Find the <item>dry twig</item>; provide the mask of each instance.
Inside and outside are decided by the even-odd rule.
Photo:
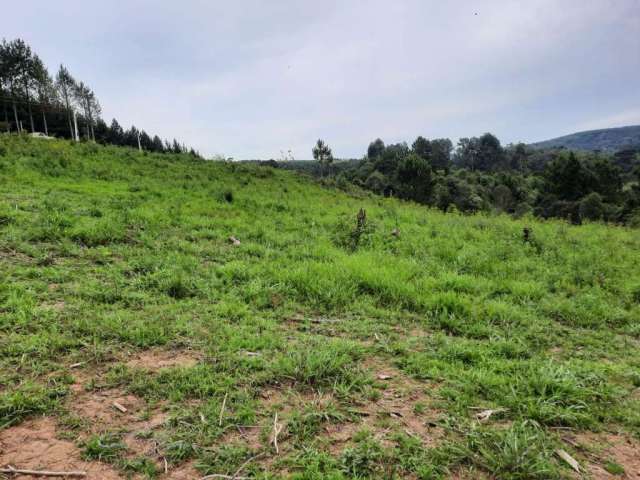
[[[229,392],[226,392],[224,397],[222,405],[220,410],[218,426],[222,426],[223,417],[225,409],[228,393]]]
[[[9,465],[5,468],[0,469],[0,473],[4,474],[23,475],[35,476],[56,477],[85,477],[87,474],[83,471],[55,471],[37,470],[21,469],[17,469]]]
[[[282,426],[278,424],[277,420],[278,418],[278,413],[276,412],[274,416],[273,433],[273,438],[272,442],[276,451],[276,454],[279,454],[278,440],[278,436],[282,429]]]

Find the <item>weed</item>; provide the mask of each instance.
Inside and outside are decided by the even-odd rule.
[[[349,476],[357,478],[369,478],[373,476],[380,476],[386,471],[389,466],[389,456],[380,443],[373,438],[369,432],[361,432],[361,436],[357,437],[355,446],[345,449],[341,456],[342,471]]]
[[[126,450],[126,446],[116,434],[104,434],[102,435],[96,435],[92,436],[84,442],[83,449],[83,457],[88,460],[96,460],[108,463],[114,463],[120,459]]]
[[[620,465],[614,461],[612,460],[608,460],[604,463],[603,467],[605,470],[613,475],[624,475],[625,473],[625,469]]]

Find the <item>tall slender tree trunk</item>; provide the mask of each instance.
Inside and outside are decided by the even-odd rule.
[[[26,99],[27,103],[27,107],[30,122],[31,132],[35,132],[35,126],[34,122],[33,115],[30,98],[28,84],[27,86],[26,81],[24,85]]]
[[[34,121],[31,104],[28,94],[27,96],[27,101],[28,111],[30,122],[31,131],[32,133],[35,132],[35,126]]]
[[[70,135],[70,139],[75,140],[75,135],[72,120],[72,116],[69,99],[67,90],[63,89],[62,91],[62,95],[64,99],[65,104],[68,123]]]
[[[48,128],[47,123],[45,110],[43,108],[42,113],[44,129],[44,133],[48,136]]]
[[[28,111],[30,119],[31,132],[35,132],[35,128],[32,110],[31,105],[31,104],[28,99],[27,101],[28,107]]]
[[[88,115],[90,130],[90,135],[91,140],[95,142],[95,135],[94,128],[93,113],[91,110],[91,104],[89,100],[87,100],[87,107]]]
[[[71,118],[71,114],[69,110],[67,110],[67,115],[69,127],[70,134],[70,138],[75,140],[75,136],[73,126],[72,120]]]
[[[21,128],[20,122],[18,116],[17,107],[15,101],[12,102],[14,117],[16,124],[16,128],[18,133],[21,133]]]
[[[9,118],[8,119],[7,103],[5,99],[3,102],[4,117],[4,121],[6,125],[7,131],[7,133],[10,133]]]

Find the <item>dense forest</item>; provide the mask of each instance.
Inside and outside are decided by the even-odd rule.
[[[410,147],[406,142],[386,145],[380,138],[371,142],[363,159],[333,162],[331,158],[318,162],[279,162],[277,166],[301,170],[342,186],[352,183],[385,196],[394,196],[447,210],[453,209],[464,212],[495,211],[520,216],[530,213],[543,218],[555,217],[563,218],[577,224],[585,220],[600,220],[639,226],[640,222],[640,147],[629,147],[613,153],[572,151],[564,149],[539,149],[523,144],[503,146],[495,135],[487,133],[479,137],[461,138],[455,148],[449,139],[426,139],[420,135]]]
[[[538,148],[558,148],[562,147],[573,150],[581,150],[592,151],[596,150],[603,151],[615,152],[622,149],[632,147],[640,147],[640,125],[583,131],[531,144]]]
[[[175,139],[171,142],[132,126],[126,131],[115,118],[109,125],[101,118],[101,106],[94,91],[82,81],[76,79],[63,64],[53,77],[39,56],[21,38],[10,41],[3,39],[0,45],[0,99],[2,106],[0,121],[0,131],[23,133],[32,133],[39,132],[45,135],[78,140],[92,140],[100,143],[134,147],[146,151],[197,154],[193,149],[189,149]]]

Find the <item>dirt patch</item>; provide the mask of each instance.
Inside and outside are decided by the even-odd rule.
[[[581,463],[592,477],[598,480],[613,479],[640,480],[640,441],[628,437],[623,435],[582,433],[567,440],[581,452]],[[613,462],[624,469],[624,474],[618,475],[608,472],[606,467],[608,462]]]
[[[330,441],[330,451],[335,454],[342,450],[357,432],[364,429],[371,431],[374,435],[383,445],[392,446],[388,440],[389,434],[393,432],[401,432],[420,440],[426,448],[432,447],[445,435],[441,428],[436,426],[436,422],[442,413],[431,406],[432,400],[431,396],[434,386],[411,379],[396,368],[372,360],[367,363],[367,368],[372,370],[377,381],[381,386],[380,399],[365,402],[356,408],[356,414],[360,415],[360,421],[327,426],[326,430]]]
[[[40,418],[0,432],[0,465],[10,465],[16,468],[42,470],[71,471],[78,470],[87,472],[87,478],[106,480],[114,480],[125,478],[108,465],[95,462],[86,462],[82,460],[80,451],[73,442],[56,438],[56,429],[55,422],[49,418]],[[34,477],[18,475],[10,478],[14,480],[30,480]]]
[[[153,431],[161,428],[168,418],[168,414],[157,405],[151,410],[145,401],[133,395],[126,393],[119,389],[91,390],[85,390],[84,385],[92,379],[90,373],[80,369],[74,373],[77,382],[71,388],[73,394],[67,403],[68,410],[74,416],[83,420],[85,426],[79,436],[84,439],[93,434],[101,434],[109,432],[118,432],[132,456],[145,456],[153,460],[159,469],[164,469],[164,461],[157,442],[154,438]]]
[[[183,465],[173,468],[169,467],[169,470],[167,474],[163,474],[158,477],[163,480],[192,480],[201,478],[202,476],[195,468],[192,461]]]
[[[140,415],[144,410],[145,406],[143,401],[132,395],[123,394],[120,390],[114,389],[100,391],[80,393],[71,403],[70,408],[75,414],[89,420],[95,430],[109,430],[115,427],[129,424],[136,419],[136,415]],[[126,412],[120,411],[116,404],[125,408]]]
[[[46,310],[52,310],[58,312],[64,310],[66,303],[63,301],[57,301],[59,302],[51,303],[45,303],[41,304],[41,308],[45,309]]]
[[[127,366],[135,368],[140,368],[152,370],[175,367],[191,367],[196,365],[200,360],[200,356],[197,352],[189,350],[176,350],[150,349],[137,354],[126,362]]]

